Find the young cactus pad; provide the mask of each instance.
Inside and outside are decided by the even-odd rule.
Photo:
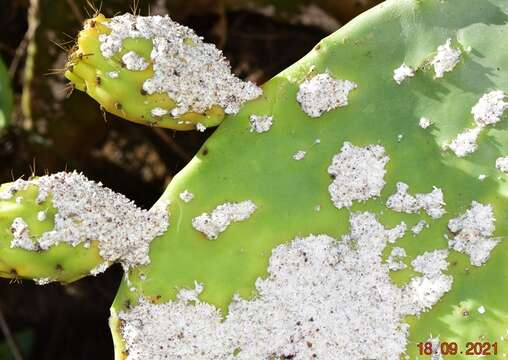
[[[139,209],[128,199],[76,173],[59,173],[26,181],[20,180],[0,186],[0,223],[5,231],[0,238],[0,276],[20,279],[33,277],[38,283],[61,282],[70,282],[88,275],[96,275],[106,270],[110,263],[120,262],[126,271],[133,266],[145,265],[150,262],[148,254],[150,241],[165,231],[169,224],[169,217],[166,208],[155,208],[150,211]]]
[[[251,82],[244,82],[233,75],[227,61],[214,45],[205,43],[190,29],[174,22],[168,17],[155,16],[145,17],[127,14],[109,19],[100,14],[92,19],[86,21],[84,30],[80,32],[76,47],[70,54],[65,75],[78,90],[85,91],[102,105],[104,109],[123,118],[139,123],[185,130],[197,128],[201,129],[219,124],[226,114],[236,114],[243,103],[261,96],[261,90]]]
[[[181,173],[177,174],[157,204],[170,203],[171,225],[150,243],[150,264],[129,268],[112,307],[111,325],[118,359],[392,359],[420,357],[418,343],[456,342],[460,348],[454,358],[467,360],[466,342],[496,343],[497,357],[508,352],[505,340],[508,328],[508,291],[501,284],[508,276],[505,259],[508,248],[508,202],[507,167],[508,141],[505,94],[508,90],[507,0],[474,1],[454,0],[392,0],[370,10],[322,41],[306,57],[263,85],[263,97],[245,104],[237,115],[228,117]],[[252,131],[252,118],[271,117],[267,131]]]

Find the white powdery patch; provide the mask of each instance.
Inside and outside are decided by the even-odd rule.
[[[486,205],[473,201],[470,208],[462,215],[449,221],[448,226],[449,230],[455,235],[453,239],[449,241],[449,247],[454,250],[469,255],[471,264],[479,267],[487,261],[493,248],[500,242],[491,238],[495,229],[495,219],[491,204]]]
[[[476,151],[478,145],[477,143],[478,137],[481,131],[481,127],[477,127],[470,129],[468,129],[458,135],[448,146],[458,157],[463,157]]]
[[[484,127],[488,125],[494,124],[500,121],[504,111],[508,108],[508,104],[504,100],[506,96],[503,91],[497,90],[485,94],[481,97],[476,105],[474,105],[471,111],[474,117],[476,124],[480,127]]]
[[[306,151],[301,150],[297,151],[297,152],[293,154],[292,158],[295,160],[300,161],[298,160],[303,160],[306,154]]]
[[[152,116],[157,117],[161,117],[168,114],[168,110],[158,107],[154,108],[151,111]]]
[[[244,102],[254,99],[260,96],[263,91],[251,82],[244,82],[233,75],[228,62],[220,51],[212,44],[207,44],[190,29],[173,21],[167,16],[151,16],[145,17],[126,14],[112,18],[109,22],[103,24],[112,30],[109,35],[101,35],[99,39],[101,43],[100,47],[103,57],[110,58],[122,49],[123,41],[128,38],[143,38],[151,40],[153,44],[153,49],[151,53],[151,61],[153,65],[154,75],[143,83],[143,88],[148,94],[165,93],[176,102],[176,107],[170,112],[174,116],[179,116],[190,111],[202,113],[216,105],[222,107],[227,114],[236,114]]]
[[[147,69],[149,65],[147,61],[144,58],[133,51],[128,52],[122,56],[122,61],[125,66],[128,70],[135,71],[143,71]]]
[[[508,156],[506,157],[501,157],[496,159],[496,161],[495,165],[497,169],[505,173],[508,173]]]
[[[11,231],[13,236],[13,240],[11,241],[10,248],[20,248],[33,251],[37,249],[37,246],[35,242],[31,240],[28,226],[22,218],[18,217],[13,220],[11,227]]]
[[[379,196],[381,191],[385,184],[384,177],[386,172],[385,166],[389,159],[385,154],[384,148],[379,145],[369,145],[365,147],[357,147],[348,142],[344,142],[340,152],[333,157],[331,165],[328,168],[328,173],[334,177],[334,179],[328,188],[333,202],[337,208],[350,207],[353,201],[364,201],[374,197]]]
[[[442,217],[445,212],[444,206],[445,204],[442,190],[434,186],[432,192],[424,194],[417,194],[413,196],[408,193],[409,186],[401,181],[396,184],[397,192],[389,197],[387,201],[386,206],[394,211],[408,213],[416,213],[420,210],[424,210],[427,214],[434,219]]]
[[[196,126],[196,130],[200,132],[204,132],[206,130],[206,126],[201,123],[197,123]]]
[[[426,252],[413,260],[411,264],[414,270],[424,275],[423,276],[412,278],[406,286],[409,295],[412,301],[422,309],[430,309],[444,294],[450,290],[454,279],[451,276],[443,274],[443,271],[447,270],[448,266],[447,258],[448,254],[448,250],[436,250],[431,252]]]
[[[300,104],[303,111],[311,117],[318,118],[324,113],[336,108],[346,106],[348,103],[348,97],[350,92],[358,86],[355,83],[347,80],[336,80],[326,73],[315,75],[312,79],[306,80],[300,85],[297,95],[297,100]]]
[[[110,71],[112,72],[108,72],[107,75],[109,78],[114,79],[118,78],[119,77],[119,73],[115,71]]]
[[[36,284],[40,286],[43,286],[48,284],[54,281],[50,278],[48,277],[46,278],[35,278],[33,279]]]
[[[386,230],[387,240],[390,243],[395,243],[396,241],[404,236],[407,229],[407,225],[404,223],[406,222],[402,222],[395,227],[389,230]]]
[[[419,121],[419,126],[424,129],[426,129],[432,125],[432,123],[428,118],[422,117],[421,117]]]
[[[269,131],[271,127],[273,124],[273,117],[264,115],[262,116],[255,115],[251,115],[249,120],[250,122],[250,131],[252,132],[261,133]]]
[[[10,247],[17,247],[29,250],[46,250],[60,243],[66,243],[72,246],[82,244],[88,247],[93,240],[98,241],[100,254],[103,259],[112,262],[120,261],[126,269],[138,265],[144,265],[149,263],[150,259],[148,255],[149,245],[153,238],[163,234],[169,225],[168,212],[166,208],[155,208],[149,211],[138,208],[134,203],[122,195],[89,180],[84,176],[75,172],[69,173],[62,172],[53,175],[40,177],[14,186],[19,187],[37,186],[39,190],[37,202],[41,203],[51,196],[53,206],[57,211],[54,220],[54,229],[46,232],[36,239],[30,239],[27,226],[21,218],[15,219],[12,226],[13,239]]]
[[[495,124],[500,121],[504,111],[508,108],[508,104],[503,100],[506,96],[503,91],[496,90],[485,94],[480,98],[476,105],[474,105],[471,111],[473,115],[476,126],[470,129],[467,129],[458,135],[457,136],[448,147],[459,157],[463,157],[476,151],[478,147],[477,141],[482,129],[489,125]]]
[[[393,248],[387,260],[387,264],[389,269],[393,271],[398,271],[406,268],[407,267],[402,260],[402,259],[406,257],[407,255],[404,249],[400,247],[396,247],[394,248]]]
[[[394,70],[393,78],[395,82],[399,85],[407,78],[409,77],[413,77],[415,74],[414,69],[408,66],[404,63],[400,66],[400,67]]]
[[[227,203],[220,205],[213,210],[211,214],[204,213],[197,217],[193,218],[192,223],[193,227],[207,236],[211,240],[217,239],[218,235],[227,229],[228,226],[233,222],[237,222],[246,220],[254,213],[257,208],[255,204],[250,200],[237,203]]]
[[[430,252],[426,252],[421,255],[417,256],[411,263],[414,270],[425,275],[433,276],[438,275],[443,271],[447,270],[448,266],[447,258],[448,256],[448,250],[443,249],[441,250],[435,250]]]
[[[110,264],[107,262],[103,262],[91,270],[90,271],[90,275],[95,276],[105,272],[108,268]]]
[[[194,289],[181,289],[177,295],[177,299],[183,302],[195,302],[199,301],[199,296],[203,290],[204,288],[203,284],[195,282],[195,286]]]
[[[414,226],[413,226],[411,230],[414,235],[416,235],[420,234],[423,230],[424,228],[428,228],[429,225],[428,224],[425,220],[421,220]]]
[[[180,199],[185,202],[187,203],[193,200],[194,196],[194,194],[187,190],[185,190],[179,194]]]
[[[277,247],[273,250],[268,269],[268,277],[256,280],[257,297],[247,301],[235,295],[224,320],[215,306],[199,301],[198,296],[202,288],[180,292],[176,300],[162,304],[153,304],[142,298],[137,306],[128,311],[120,313],[120,330],[126,344],[127,360],[161,359],[230,360],[274,359],[329,359],[331,354],[340,354],[343,359],[380,359],[399,360],[408,343],[408,325],[403,321],[406,315],[418,314],[438,301],[451,285],[449,277],[418,277],[426,286],[427,293],[411,287],[400,288],[391,282],[388,266],[382,263],[381,254],[387,243],[387,232],[371,213],[355,213],[350,217],[351,233],[339,241],[325,235],[311,235]]]
[[[453,70],[460,60],[461,53],[460,49],[453,48],[451,45],[451,39],[447,39],[447,41],[442,45],[438,46],[436,55],[431,62],[434,67],[435,74],[436,78],[442,78],[445,72],[449,72]]]
[[[38,221],[42,221],[41,222],[45,220],[46,218],[46,212],[44,211],[40,211],[37,213],[37,217]]]
[[[25,190],[27,190],[30,185],[30,183],[22,179],[19,179],[9,184],[5,184],[2,191],[0,191],[0,200],[11,200],[17,192]]]

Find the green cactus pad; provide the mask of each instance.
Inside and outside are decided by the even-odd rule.
[[[88,275],[96,275],[106,270],[111,263],[120,262],[126,270],[133,266],[146,264],[150,261],[147,255],[150,241],[164,231],[168,225],[168,216],[165,208],[160,211],[148,211],[137,208],[132,202],[104,187],[86,179],[83,175],[75,173],[58,173],[54,175],[35,178],[27,181],[21,180],[0,186],[0,223],[4,231],[0,236],[0,277],[35,279],[39,284],[56,281],[70,282]]]
[[[67,283],[89,275],[91,270],[104,262],[99,253],[97,242],[91,242],[89,249],[81,245],[74,247],[65,244],[60,244],[43,251],[31,251],[18,247],[12,247],[13,233],[13,223],[15,219],[22,219],[27,226],[31,237],[36,238],[44,233],[53,229],[56,210],[52,205],[49,198],[42,202],[37,201],[38,193],[38,188],[34,185],[18,191],[9,199],[0,199],[0,222],[3,232],[0,237],[0,277],[16,279],[35,279],[41,283],[57,281]],[[0,192],[9,192],[13,184],[8,183],[0,186]]]
[[[503,235],[508,231],[506,175],[496,167],[496,160],[508,154],[508,138],[505,115],[493,120],[494,124],[479,126],[471,110],[483,95],[495,90],[507,92],[508,45],[503,41],[508,17],[508,4],[505,0],[487,1],[438,0],[386,2],[361,16],[318,44],[310,54],[263,86],[264,97],[247,104],[236,116],[227,118],[187,167],[173,180],[161,200],[170,201],[173,224],[163,236],[152,243],[150,265],[133,269],[121,287],[112,309],[112,324],[118,358],[138,359],[151,353],[149,347],[135,347],[144,341],[149,343],[151,319],[160,319],[154,323],[167,324],[164,317],[198,302],[186,319],[192,322],[209,304],[221,310],[221,315],[238,314],[238,300],[232,300],[237,293],[244,299],[263,299],[263,295],[256,293],[256,279],[269,279],[267,267],[273,250],[282,244],[289,246],[295,238],[306,238],[312,234],[323,234],[338,239],[352,231],[349,224],[351,213],[371,212],[388,229],[405,222],[407,229],[404,236],[383,248],[383,261],[387,261],[394,247],[403,247],[405,270],[389,272],[393,282],[402,287],[418,276],[417,256],[445,249],[449,254],[440,276],[453,278],[451,288],[428,310],[402,320],[409,324],[406,353],[393,353],[390,358],[418,356],[418,343],[438,338],[442,342],[456,342],[464,353],[455,355],[456,359],[472,358],[465,355],[467,342],[496,342],[499,356],[508,351],[504,338],[508,329],[507,291],[499,284],[508,274],[503,262],[508,247]],[[300,84],[320,74],[328,74],[332,79],[352,81],[358,87],[347,96],[347,105],[329,106],[333,99],[315,98],[328,110],[316,118],[306,115],[297,99]],[[364,149],[381,146],[389,160],[372,174],[377,180],[372,183],[368,173],[351,173],[363,175],[358,179],[344,177],[345,169],[338,163],[339,173],[329,170],[333,158],[341,153],[345,143]],[[247,218],[238,222],[223,221],[232,218],[226,211],[218,223],[213,223],[213,213],[223,204],[241,203],[249,199],[257,209]],[[450,146],[467,128],[480,128],[476,148],[460,157]],[[161,355],[188,350],[183,344],[196,328],[189,324],[180,335],[162,327],[157,334],[174,335],[174,350],[163,348]],[[225,222],[229,225],[212,241],[194,227],[192,221],[206,213],[213,225],[222,229]],[[458,241],[467,240],[470,231],[473,239],[495,243],[491,252],[467,247],[458,252]],[[251,130],[251,115],[273,117],[270,130],[260,133]],[[397,193],[398,181],[409,185],[408,195],[400,206],[387,207],[388,198]],[[345,187],[353,205],[338,206],[332,200],[330,191]],[[198,337],[191,343],[213,359],[207,351],[220,346],[219,337],[208,348],[205,338]],[[274,345],[272,358],[307,358]],[[263,313],[251,320],[271,326],[278,313]],[[146,327],[135,337],[130,330],[137,313]],[[491,115],[506,108],[502,101],[480,107]],[[405,64],[412,70],[398,83],[393,72]],[[375,163],[376,156],[359,150],[352,159],[365,159]],[[271,333],[263,340],[289,344],[289,339]],[[247,349],[235,348],[229,358],[248,358]],[[215,326],[213,311],[198,326]],[[300,345],[313,338],[294,331]],[[484,256],[479,267],[472,264],[473,256]],[[363,179],[369,196],[359,196]],[[371,347],[369,357],[375,358],[381,351]],[[484,217],[475,225],[474,209]],[[330,327],[321,317],[314,326]],[[457,146],[470,147],[472,143],[456,141]],[[353,240],[349,246],[352,252],[357,246]],[[344,150],[343,157],[347,160],[351,154]],[[490,223],[495,224],[495,231],[489,232]],[[196,289],[188,294],[181,289]],[[474,201],[485,207],[476,208]]]
[[[241,104],[260,95],[260,89],[250,82],[243,82],[232,75],[228,64],[220,52],[212,45],[206,44],[189,29],[176,24],[168,17],[138,17],[127,14],[107,20],[102,14],[86,21],[85,28],[79,34],[76,48],[70,54],[65,75],[78,90],[85,91],[98,102],[105,110],[125,119],[139,123],[183,130],[195,129],[202,130],[207,127],[219,125],[226,113],[236,113]]]

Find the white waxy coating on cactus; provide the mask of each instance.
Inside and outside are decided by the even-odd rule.
[[[507,173],[508,175],[508,156],[504,157],[501,157],[497,158],[495,164],[496,168],[502,172]]]
[[[454,238],[449,241],[449,247],[454,250],[469,255],[471,264],[479,267],[487,261],[493,248],[497,245],[499,241],[493,239],[492,236],[495,229],[495,219],[491,204],[486,205],[473,201],[470,208],[462,215],[449,221],[448,226],[449,230],[454,234]]]
[[[216,207],[211,214],[205,213],[192,219],[192,227],[206,235],[208,239],[213,240],[217,239],[218,236],[229,227],[231,223],[247,220],[255,211],[257,208],[255,204],[250,200],[236,203],[225,203]]]
[[[118,78],[119,77],[119,73],[115,71],[110,71],[112,72],[108,72],[107,75],[109,78],[114,79]]]
[[[37,250],[37,246],[35,242],[31,240],[29,232],[29,228],[26,222],[21,218],[19,217],[14,219],[11,226],[11,230],[13,237],[10,246],[12,248],[21,248],[26,250],[30,250],[32,251]]]
[[[47,277],[43,278],[35,278],[33,279],[36,284],[40,286],[43,286],[48,284],[54,281],[51,278]]]
[[[199,300],[199,296],[204,289],[203,283],[199,283],[195,281],[195,285],[194,289],[182,289],[178,292],[177,297],[177,299],[183,302],[192,302],[192,301],[196,302]]]
[[[502,91],[496,90],[485,94],[480,98],[476,105],[474,105],[471,111],[473,115],[476,126],[474,128],[468,129],[457,135],[457,136],[448,147],[459,157],[464,157],[476,151],[478,147],[477,141],[482,129],[489,125],[492,125],[500,121],[504,111],[508,108],[508,104],[503,100],[506,96]]]
[[[419,121],[419,125],[422,129],[426,129],[432,125],[432,123],[429,119],[425,117],[421,117]]]
[[[393,78],[395,82],[399,85],[407,78],[409,77],[413,77],[415,74],[414,70],[410,67],[403,63],[400,67],[394,70],[393,74]]]
[[[344,142],[340,152],[333,157],[331,165],[328,168],[328,173],[334,178],[328,189],[334,204],[337,208],[350,207],[353,201],[364,201],[379,196],[381,191],[385,184],[384,177],[386,172],[385,166],[389,159],[385,154],[384,148],[379,145],[369,145],[365,147],[357,147],[348,142]]]
[[[22,179],[19,179],[9,184],[4,185],[2,191],[0,191],[0,200],[11,200],[18,191],[28,190],[30,183]],[[44,199],[41,200],[41,196],[47,196],[47,194],[41,194],[41,192],[39,192],[39,194],[37,198],[37,203],[41,203]]]
[[[74,246],[82,245],[88,247],[91,241],[98,241],[99,253],[102,258],[110,262],[120,261],[126,270],[137,265],[144,265],[149,263],[150,259],[148,255],[149,245],[153,238],[163,234],[169,225],[168,213],[166,206],[156,207],[149,211],[138,208],[134,203],[122,195],[89,180],[84,176],[75,172],[69,173],[63,172],[48,176],[44,176],[28,181],[19,180],[11,185],[21,191],[31,186],[38,187],[37,202],[43,202],[50,195],[53,207],[57,210],[54,220],[54,229],[45,232],[36,239],[30,239],[28,227],[20,217],[13,221],[13,239],[10,246],[31,250],[46,250],[60,243],[64,243]]]
[[[471,111],[472,114],[476,123],[479,127],[484,127],[488,125],[494,124],[500,121],[502,116],[504,112],[508,107],[508,103],[504,101],[506,95],[501,90],[496,90],[485,94],[480,98],[476,105],[474,105]]]
[[[406,257],[407,255],[404,248],[399,247],[394,247],[391,252],[387,260],[387,264],[389,269],[392,271],[397,271],[405,269],[407,267],[402,260],[402,259]]]
[[[160,117],[164,116],[168,114],[168,110],[158,107],[151,109],[151,115],[155,117]]]
[[[476,151],[478,145],[477,143],[478,137],[481,131],[481,127],[477,127],[470,129],[468,129],[458,135],[448,146],[458,157],[464,157]]]
[[[143,71],[147,69],[149,65],[147,61],[144,58],[133,51],[128,52],[122,56],[122,61],[125,66],[128,70],[135,71]]]
[[[387,243],[387,232],[371,213],[353,213],[350,219],[351,233],[338,241],[326,235],[311,235],[277,247],[272,251],[267,276],[256,280],[257,297],[247,301],[235,295],[224,320],[216,307],[200,301],[197,297],[202,289],[196,286],[191,301],[180,293],[176,300],[161,304],[154,304],[142,298],[136,307],[119,313],[121,334],[125,341],[128,360],[197,359],[245,360],[279,358],[308,359],[329,359],[331,354],[340,354],[345,359],[399,359],[406,349],[409,325],[404,322],[406,315],[417,315],[435,303],[450,288],[451,278],[442,274],[431,277],[424,275],[415,279],[425,285],[425,291],[409,286],[400,288],[391,282],[387,265],[382,263],[381,254]]]
[[[417,256],[411,263],[414,270],[425,275],[433,276],[438,275],[443,271],[447,270],[448,266],[447,258],[448,256],[448,250],[444,249],[440,249],[442,250],[437,250],[426,252],[421,255]]]
[[[153,44],[153,49],[151,53],[154,75],[143,83],[143,88],[148,94],[165,93],[176,103],[176,107],[170,112],[174,116],[179,116],[188,112],[203,113],[215,105],[222,107],[227,114],[236,114],[244,102],[257,98],[263,91],[251,82],[244,82],[233,75],[228,62],[223,56],[222,52],[212,44],[207,44],[190,29],[173,21],[167,16],[151,16],[145,17],[127,14],[115,17],[104,23],[112,32],[108,35],[104,34],[99,37],[101,54],[108,59],[123,49],[123,41],[128,38],[143,38],[151,40]]]
[[[107,262],[103,262],[91,270],[90,271],[90,275],[95,276],[105,272],[108,268],[110,264]]]
[[[357,88],[357,84],[348,80],[336,80],[326,73],[319,74],[308,80],[305,80],[300,86],[297,95],[297,100],[300,104],[303,111],[311,117],[318,118],[324,113],[339,107],[347,106],[348,102],[348,98],[349,94],[353,89]]]
[[[185,202],[187,203],[193,200],[194,196],[194,194],[187,190],[185,190],[179,194],[180,199]]]
[[[439,46],[438,46],[436,55],[431,62],[434,67],[435,74],[436,78],[442,78],[445,72],[449,72],[453,70],[460,60],[461,53],[460,49],[453,48],[451,45],[451,39],[447,39],[445,43]]]
[[[394,211],[408,213],[416,213],[421,210],[424,210],[428,215],[434,219],[442,217],[445,212],[444,206],[445,204],[442,190],[436,187],[429,193],[423,193],[413,196],[408,193],[409,186],[401,181],[396,184],[397,192],[390,196],[386,202],[386,206]]]
[[[420,220],[416,225],[411,228],[412,233],[415,235],[416,235],[420,234],[423,230],[424,228],[428,228],[429,225],[428,224],[425,220]]]
[[[0,200],[10,200],[12,198],[13,194],[14,193],[11,193],[10,189],[5,189],[1,191],[0,192]]]
[[[431,308],[444,294],[450,290],[453,282],[452,276],[446,275],[441,272],[448,269],[448,263],[446,259],[449,253],[445,250],[438,250],[431,252],[427,252],[414,259],[411,264],[414,270],[424,275],[420,277],[413,277],[405,287],[410,301],[412,301],[422,309],[427,310]]]
[[[296,152],[295,152],[292,157],[295,160],[299,161],[304,159],[306,154],[306,151],[300,150]]]
[[[262,115],[251,115],[249,120],[250,122],[250,131],[252,132],[261,133],[269,131],[273,124],[273,118],[272,116]]]
[[[386,230],[387,240],[390,243],[395,243],[396,241],[404,236],[407,229],[407,225],[403,222],[402,222],[390,230]]]
[[[204,132],[206,130],[206,126],[205,126],[201,123],[197,123],[196,126],[196,130],[200,132]]]
[[[37,219],[42,222],[43,221],[46,219],[46,212],[44,211],[39,211],[37,214]]]
[[[485,180],[487,176],[486,174],[480,174],[478,177],[479,180],[483,182]]]
[[[486,312],[486,310],[484,306],[483,305],[479,307],[478,307],[477,311],[482,315]]]

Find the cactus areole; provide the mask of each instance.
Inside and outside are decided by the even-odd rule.
[[[468,342],[482,347],[478,355],[502,357],[508,353],[508,290],[502,283],[508,276],[508,240],[508,127],[506,93],[508,89],[508,0],[389,0],[375,7],[320,42],[307,56],[260,87],[234,77],[220,51],[168,17],[141,17],[128,14],[108,19],[101,15],[87,21],[68,62],[66,75],[76,88],[88,93],[110,112],[134,122],[185,130],[221,125],[192,160],[175,178],[151,211],[141,210],[125,198],[75,173],[64,173],[2,185],[0,194],[0,276],[35,279],[40,285],[53,281],[68,282],[104,271],[112,262],[122,263],[126,273],[111,309],[111,325],[117,359],[411,359],[452,355],[457,359],[471,359]]]

